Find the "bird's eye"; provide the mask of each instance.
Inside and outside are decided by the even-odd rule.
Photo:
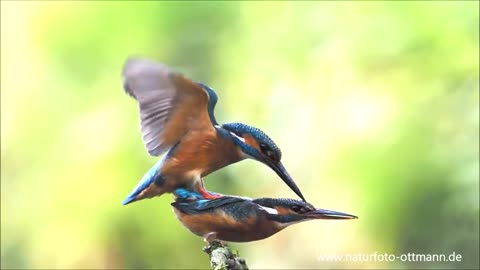
[[[293,205],[292,207],[291,205],[291,210],[292,210],[297,213],[303,214],[311,211],[315,209],[313,208],[311,209],[307,206]]]
[[[275,157],[275,153],[274,152],[269,150],[270,151],[266,151],[266,154],[269,158],[274,159]]]
[[[259,145],[262,153],[269,158],[273,160],[278,161],[279,158],[278,157],[277,153],[270,148],[267,144],[262,143]]]
[[[293,205],[291,208],[293,211],[298,212],[300,211],[301,207],[297,205]]]
[[[269,149],[267,145],[263,143],[261,143],[260,146],[261,151],[264,152],[268,151]]]

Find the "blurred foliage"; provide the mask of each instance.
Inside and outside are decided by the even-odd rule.
[[[307,199],[319,207],[353,213],[361,218],[352,222],[315,221],[293,226],[266,240],[234,245],[252,268],[479,268],[479,2],[444,1],[370,2],[109,2],[105,1],[27,2],[1,1],[1,267],[10,268],[208,268],[208,257],[200,251],[204,243],[182,227],[170,209],[171,194],[123,207],[119,204],[156,159],[148,156],[141,141],[136,103],[122,92],[120,72],[123,63],[129,55],[142,55],[160,60],[196,80],[203,81],[216,89],[219,99],[216,113],[218,122],[238,121],[258,126],[275,139],[284,152],[283,162],[302,189]],[[242,161],[206,177],[206,187],[217,192],[253,197],[295,197],[268,167],[252,161]],[[323,262],[318,259],[321,254],[375,253],[455,253],[463,255],[462,262]]]

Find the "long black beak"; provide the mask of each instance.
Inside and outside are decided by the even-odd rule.
[[[276,163],[266,159],[265,163],[277,173],[280,177],[290,188],[293,191],[304,201],[306,201],[303,195],[298,187],[294,181],[286,170],[281,162]]]
[[[316,209],[316,210],[305,214],[306,217],[313,219],[357,219],[358,217],[356,216],[340,212],[323,209]]]

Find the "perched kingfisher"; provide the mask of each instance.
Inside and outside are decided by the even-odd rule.
[[[202,178],[212,172],[244,159],[249,158],[262,162],[275,171],[281,178],[301,199],[306,201],[300,190],[281,163],[281,152],[279,148],[266,134],[257,128],[240,123],[230,123],[219,126],[214,115],[214,109],[217,102],[217,96],[213,89],[201,83],[194,82],[164,65],[151,60],[139,58],[129,58],[123,67],[124,88],[127,93],[138,101],[139,106],[141,130],[144,144],[149,154],[153,156],[159,156],[165,154],[146,174],[123,202],[124,205],[139,200],[161,195],[167,192],[172,192],[178,188],[185,188],[199,192],[204,198],[212,199],[222,195],[210,193],[204,189]]]
[[[210,242],[214,240],[219,240],[233,242],[246,242],[259,240],[267,238],[280,231],[290,225],[305,221],[317,219],[356,219],[356,216],[339,212],[316,208],[310,204],[304,201],[289,199],[279,199],[267,198],[253,199],[242,197],[228,196],[224,195],[215,199],[205,199],[201,194],[184,189],[178,189],[174,191],[176,199],[172,204],[176,216],[183,225],[194,234],[204,237],[205,241]]]

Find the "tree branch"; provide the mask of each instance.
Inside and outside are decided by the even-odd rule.
[[[207,246],[203,248],[203,251],[209,255],[210,259],[210,263],[212,270],[248,270],[248,267],[244,259],[239,257],[237,251],[235,255],[230,249],[228,245],[221,242],[217,240],[214,240]]]

